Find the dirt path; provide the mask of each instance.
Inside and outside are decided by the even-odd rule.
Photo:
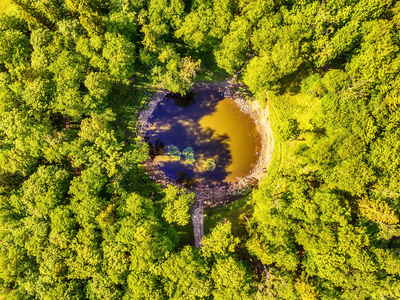
[[[191,210],[191,214],[194,232],[194,238],[195,246],[199,248],[201,248],[201,241],[204,234],[204,226],[203,222],[204,218],[204,211],[203,206],[201,202],[197,202],[192,206]]]

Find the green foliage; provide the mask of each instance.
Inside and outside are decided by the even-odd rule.
[[[311,285],[304,274],[304,272],[302,275],[295,284],[295,287],[300,296],[301,300],[314,300],[318,299],[318,293],[316,290],[315,286]]]
[[[348,74],[345,72],[341,70],[336,69],[332,69],[327,72],[324,76],[321,82],[327,91],[331,93],[338,93],[345,90],[347,88],[348,88],[351,83],[351,81]],[[322,96],[322,93],[320,93],[319,96]]]
[[[321,82],[321,76],[317,73],[316,73],[305,78],[301,83],[301,92],[310,96],[314,96],[319,97],[324,94],[324,86]],[[325,84],[325,86],[329,86],[330,88],[329,84],[327,85]],[[323,78],[327,77],[329,76],[323,76],[325,77]]]
[[[216,164],[214,159],[207,159],[203,164],[203,168],[207,171],[214,171],[216,167]]]
[[[189,164],[193,164],[195,161],[193,148],[191,147],[186,147],[182,152],[182,154],[185,158],[186,162]]]
[[[393,225],[399,223],[399,220],[392,208],[385,202],[381,200],[377,199],[376,200],[365,198],[361,199],[358,203],[361,215],[366,218],[377,223],[381,223],[389,225]]]
[[[227,299],[251,299],[250,289],[250,278],[247,273],[245,267],[239,262],[231,257],[227,257],[229,258],[217,260],[212,269],[211,274],[211,278],[213,279],[215,286],[213,293],[214,299],[220,299],[218,300]]]
[[[3,0],[2,2],[1,0],[0,7],[0,11],[3,12],[8,12],[11,8],[12,10],[13,4],[14,3],[10,0]]]
[[[43,166],[38,169],[36,173],[30,176],[28,180],[24,182],[22,189],[23,193],[21,200],[26,207],[27,212],[32,215],[42,218],[50,214],[53,210],[65,201],[63,196],[63,191],[66,187],[66,183],[68,174],[64,170],[60,170],[53,166],[47,167]]]
[[[329,299],[381,297],[387,292],[396,294],[395,288],[388,288],[384,277],[398,272],[382,261],[386,260],[394,266],[396,258],[391,251],[399,246],[386,244],[398,233],[397,195],[398,183],[393,178],[397,161],[391,149],[395,147],[392,133],[397,130],[393,122],[396,118],[392,112],[397,105],[397,96],[393,97],[394,78],[384,66],[378,74],[373,71],[385,56],[388,64],[397,70],[397,65],[390,53],[394,52],[392,38],[388,32],[383,43],[388,51],[378,53],[373,50],[378,34],[373,37],[369,34],[379,29],[373,20],[363,27],[365,31],[354,33],[354,41],[348,41],[342,36],[340,43],[335,39],[355,24],[350,24],[332,40],[335,48],[330,52],[331,58],[343,51],[351,51],[357,40],[363,41],[353,57],[346,56],[350,65],[344,70],[339,69],[321,70],[303,79],[300,86],[302,94],[297,90],[283,90],[286,94],[268,93],[268,99],[278,111],[280,118],[276,125],[277,136],[297,139],[282,142],[281,171],[273,183],[254,193],[253,198],[255,206],[247,248],[264,263],[291,274],[291,293],[284,294],[277,285],[271,285],[269,272],[265,283],[269,291],[262,285],[257,295],[267,298],[294,298],[315,299],[320,297]],[[249,72],[243,77],[260,97],[264,97],[257,82],[262,75]],[[291,128],[288,120],[297,120],[292,132],[297,134],[291,136],[286,128]],[[379,30],[385,31],[391,26],[381,20]],[[300,277],[296,278],[301,270],[305,272]],[[371,71],[367,76],[362,69]],[[293,263],[289,264],[289,257],[293,258]],[[250,61],[248,68],[254,67]],[[366,58],[375,60],[370,63]],[[379,277],[377,273],[386,275]],[[264,85],[268,89],[273,87]]]
[[[283,119],[282,121],[281,119],[278,129],[278,133],[280,138],[284,140],[295,139],[299,134],[299,122],[295,119]]]
[[[174,145],[168,145],[167,150],[167,152],[171,158],[172,159],[176,161],[179,161],[181,158],[181,152],[180,152],[178,147]]]
[[[153,83],[158,85],[175,93],[179,93],[183,95],[188,91],[192,83],[192,79],[196,76],[196,72],[199,68],[201,60],[196,61],[188,57],[181,57],[173,47],[167,46],[160,52],[158,58],[159,64],[152,69]]]
[[[112,86],[112,82],[111,81],[107,76],[107,74],[101,73],[96,73],[92,72],[86,76],[85,82],[84,82],[86,87],[88,88],[90,96],[91,96],[97,99],[102,100],[107,97],[110,92]]]
[[[28,37],[22,32],[18,30],[7,30],[1,32],[0,37],[0,63],[5,64],[7,68],[11,69],[17,67],[22,64],[26,63],[30,55],[31,50]]]
[[[203,255],[206,257],[213,257],[216,259],[221,258],[225,258],[229,252],[234,252],[236,247],[239,242],[239,238],[235,238],[232,236],[231,229],[232,224],[228,221],[218,223],[209,235],[204,236],[201,242]]]
[[[122,80],[127,80],[131,78],[134,73],[135,51],[135,45],[131,43],[128,39],[123,36],[119,36],[108,32],[105,36],[105,45],[103,49],[103,57],[108,61],[108,65],[109,73],[117,79]]]
[[[238,71],[244,63],[246,59],[246,54],[249,48],[249,41],[250,25],[246,19],[242,18],[238,18],[232,22],[230,26],[230,30],[229,34],[225,35],[221,44],[217,51],[215,53],[216,59],[218,66],[225,69],[231,75]]]
[[[247,85],[252,92],[256,95],[258,99],[265,99],[267,90],[272,90],[277,88],[276,80],[278,79],[277,77],[276,70],[273,65],[269,57],[255,57],[247,64],[245,69],[243,81]]]
[[[287,273],[281,272],[279,270],[271,268],[272,269],[266,270],[267,274],[266,278],[258,285],[258,290],[255,296],[255,299],[298,299],[299,297],[298,293],[296,292],[294,279],[292,275]]]
[[[209,267],[205,261],[200,258],[198,251],[187,245],[183,250],[178,253],[172,255],[161,265],[160,270],[162,276],[165,283],[165,291],[169,299],[196,299],[209,297],[212,289],[212,284],[208,275],[209,271]]]
[[[230,0],[215,0],[213,1],[195,1],[193,2],[191,11],[186,15],[182,24],[175,33],[175,36],[184,40],[190,47],[208,51],[213,49],[213,48],[225,35],[228,32],[230,24],[234,17],[234,1]]]
[[[194,193],[187,193],[184,189],[180,189],[177,187],[169,185],[165,192],[166,193],[163,202],[165,206],[163,210],[163,217],[170,223],[175,223],[180,226],[184,226],[189,222],[190,218],[190,214],[188,213],[189,209],[189,204],[192,204],[194,201]]]
[[[14,0],[1,2],[0,28],[0,298],[9,299],[314,299],[400,299],[399,271],[400,117],[400,74],[399,43],[400,7],[399,2],[375,0],[347,1],[194,0],[104,1],[50,0],[38,1]],[[149,92],[155,89],[184,94],[189,90],[199,71],[204,78],[216,78],[215,70],[226,76],[222,69],[243,81],[255,97],[269,104],[274,140],[274,160],[269,175],[249,197],[252,201],[241,207],[237,202],[207,215],[205,222],[208,233],[203,239],[202,252],[189,246],[181,248],[176,227],[190,223],[189,207],[195,195],[173,186],[163,189],[147,178],[140,164],[149,157],[147,144],[135,133],[136,116]],[[193,150],[189,146],[181,152],[171,144],[167,149],[172,159],[180,161],[182,154],[190,165],[195,162]],[[216,167],[214,159],[207,159],[201,168],[212,172]],[[244,260],[248,260],[258,278],[254,281]],[[228,216],[230,222],[218,223],[222,216]]]

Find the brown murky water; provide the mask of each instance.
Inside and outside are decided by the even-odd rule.
[[[149,121],[150,128],[146,132],[146,139],[150,145],[151,153],[154,159],[159,164],[159,168],[169,177],[179,182],[195,180],[198,184],[217,185],[236,181],[238,177],[246,176],[252,169],[257,161],[261,147],[260,137],[253,120],[249,115],[242,112],[232,99],[223,98],[216,90],[203,90],[198,92],[191,93],[184,97],[176,96],[170,96],[163,99],[158,105]],[[183,154],[179,159],[179,153],[174,159],[166,152],[170,145],[176,146],[181,152],[188,147],[193,147],[194,160],[186,159]],[[208,167],[206,163],[212,160],[215,164],[215,169]]]

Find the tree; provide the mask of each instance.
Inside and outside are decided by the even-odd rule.
[[[185,157],[185,161],[186,160],[188,164],[193,164],[195,161],[193,148],[191,147],[187,147],[182,151],[182,155]]]
[[[279,134],[280,138],[284,141],[286,141],[290,139],[296,139],[299,134],[299,122],[295,119],[284,119],[280,121],[279,126]]]
[[[105,37],[105,45],[103,49],[103,56],[108,62],[108,67],[110,75],[114,77],[119,80],[127,80],[131,78],[134,74],[135,50],[135,45],[123,36],[115,35],[117,34],[106,33],[104,37]]]
[[[102,102],[104,102],[106,97],[108,96],[111,91],[112,85],[113,84],[107,74],[103,73],[97,73],[92,72],[86,76],[86,78],[84,82],[89,91],[89,95],[87,95],[89,99],[88,101],[91,108],[94,109],[102,106]]]
[[[181,151],[180,153],[179,148],[174,145],[170,144],[172,145],[168,145],[167,149],[167,153],[168,153],[172,160],[179,161],[181,157]]]
[[[102,207],[106,199],[99,197],[100,192],[103,190],[107,180],[104,169],[98,166],[94,166],[82,171],[81,176],[75,177],[71,182],[69,192],[73,197],[71,201],[73,211],[79,224],[86,225],[93,223],[97,214],[100,213]]]
[[[202,167],[207,171],[214,171],[216,167],[216,164],[214,159],[209,159],[205,160]]]
[[[319,97],[320,96],[324,93],[324,86],[321,82],[321,76],[317,73],[309,76],[302,80],[301,85],[301,92],[308,95],[313,96]]]
[[[246,66],[244,72],[244,82],[249,88],[251,92],[255,94],[258,99],[265,99],[265,94],[268,90],[272,90],[278,88],[277,82],[278,78],[277,71],[271,61],[270,57],[266,56],[261,57],[255,56]]]
[[[0,32],[0,63],[5,64],[7,69],[12,69],[17,67],[27,62],[32,50],[31,50],[28,37],[22,32],[18,30],[8,30]]]
[[[301,300],[313,300],[318,299],[318,293],[316,290],[315,286],[314,286],[309,282],[304,273],[302,273],[302,275],[297,281],[295,284],[295,287],[300,296]]]
[[[55,74],[56,94],[55,100],[56,102],[55,108],[59,111],[64,112],[68,115],[73,116],[77,116],[81,114],[86,110],[86,106],[82,98],[83,98],[80,90],[80,85],[85,77],[85,67],[87,64],[87,60],[82,56],[72,52],[67,51],[63,51],[49,67],[49,70]]]
[[[399,219],[396,215],[392,208],[384,201],[377,199],[369,199],[368,197],[364,197],[358,201],[358,205],[360,210],[360,214],[364,217],[368,219],[377,223],[381,223],[389,225],[393,225],[399,223]]]
[[[218,260],[213,266],[211,273],[211,277],[213,280],[215,287],[213,293],[214,299],[251,299],[250,277],[247,273],[245,268],[242,264],[231,257],[226,258]]]
[[[81,168],[85,165],[104,168],[107,172],[107,175],[111,177],[117,175],[119,171],[125,174],[129,173],[138,163],[147,159],[148,155],[148,146],[142,141],[141,136],[135,139],[132,145],[124,147],[124,142],[118,141],[116,133],[111,128],[109,120],[113,120],[114,116],[106,113],[94,116],[90,118],[83,119],[81,123],[81,129],[79,132],[79,138],[74,140],[65,151],[71,159],[72,166],[75,168]]]
[[[193,8],[190,13],[186,15],[183,22],[181,26],[176,30],[175,35],[178,38],[182,38],[186,44],[190,47],[195,49],[206,50],[210,51],[216,42],[215,38],[214,38],[208,34],[212,26],[215,17],[213,12],[212,3],[209,1],[197,1],[193,3]],[[226,24],[222,25],[226,27]]]
[[[227,299],[400,299],[399,267],[400,117],[399,3],[395,1],[365,0],[358,1],[182,0],[93,1],[83,0],[16,0],[12,8],[0,15],[0,298],[9,299],[197,299],[204,298]],[[224,212],[234,219],[237,212],[249,207],[252,212],[242,244],[230,232],[235,223],[218,223],[203,240],[202,251],[184,244],[175,227],[187,225],[190,220],[189,209],[195,195],[173,185],[164,190],[149,178],[140,164],[149,157],[148,146],[136,132],[135,121],[139,110],[151,90],[160,89],[183,94],[190,89],[194,80],[200,81],[211,74],[214,79],[222,75],[211,64],[216,64],[232,74],[243,69],[235,78],[245,83],[256,98],[270,102],[272,131],[291,143],[276,143],[271,171],[251,193],[245,207],[239,201]],[[179,161],[183,155],[188,163],[194,162],[193,149],[170,148],[172,157]],[[216,167],[213,159],[205,159],[204,169],[211,172]],[[253,279],[248,264],[257,270]]]
[[[260,259],[263,264],[270,265],[275,264],[279,267],[285,270],[295,270],[299,262],[297,254],[297,245],[292,231],[295,227],[294,222],[291,217],[286,215],[287,201],[285,197],[285,193],[279,190],[275,191],[261,189],[254,194],[254,198],[256,202],[252,224],[250,231],[250,237],[247,242],[246,245],[250,253]],[[274,196],[275,195],[280,195],[280,197]]]
[[[43,6],[40,8],[40,3],[36,2],[31,3],[25,0],[16,0],[12,2],[14,2],[17,6],[25,19],[27,24],[29,25],[30,29],[34,29],[40,27],[46,27],[49,29],[53,28],[54,24],[48,17],[52,18],[51,13],[51,9],[46,10],[48,11],[43,10]],[[52,9],[54,7],[50,1],[49,5]]]
[[[183,226],[189,223],[190,218],[190,214],[188,213],[189,209],[189,204],[194,203],[194,193],[187,193],[184,189],[180,189],[177,187],[168,184],[168,188],[165,191],[165,196],[163,199],[164,207],[162,216],[170,223],[175,223],[178,225]]]
[[[89,59],[90,66],[102,72],[108,72],[109,68],[108,67],[108,63],[106,59],[103,55],[102,51],[104,47],[104,37],[100,36],[95,36],[88,38],[84,36],[80,36],[76,43],[76,51],[84,56]]]
[[[331,69],[333,70],[330,70],[326,73],[321,81],[327,91],[331,93],[338,93],[346,89],[351,85],[351,81],[348,74],[345,72],[341,70],[335,69]]]
[[[74,237],[76,233],[76,227],[77,223],[71,210],[66,206],[58,206],[52,211],[50,215],[51,223],[51,230],[49,236],[49,241],[61,249],[67,249],[69,246],[71,241]]]
[[[259,283],[257,292],[255,295],[255,299],[259,300],[260,299],[298,299],[299,296],[294,286],[295,284],[295,279],[291,273],[283,272],[278,269],[274,268],[267,269],[267,274],[265,278]]]
[[[375,253],[376,257],[380,264],[382,269],[386,271],[387,275],[388,274],[398,275],[400,273],[399,262],[400,257],[399,257],[398,253],[397,253],[390,249],[374,249],[373,252]]]
[[[249,46],[250,25],[248,21],[244,18],[238,18],[233,21],[231,25],[229,34],[225,35],[218,49],[215,53],[216,60],[219,67],[225,69],[229,74],[233,74],[241,68],[245,61]]]
[[[152,70],[153,83],[159,85],[159,87],[169,90],[175,93],[179,93],[183,95],[188,91],[192,84],[192,82],[200,65],[200,60],[196,61],[188,57],[181,57],[174,48],[168,45],[164,47],[163,46],[158,57],[159,62]]]
[[[174,299],[193,299],[209,297],[211,293],[212,286],[209,277],[209,268],[207,264],[200,256],[197,249],[187,246],[186,245],[180,252],[170,255],[167,259],[161,266],[159,272],[163,282],[164,282],[164,290],[168,297]]]
[[[79,20],[82,25],[90,36],[98,35],[103,33],[105,28],[105,21],[101,13],[102,9],[104,9],[103,3],[99,1],[85,1],[67,0],[66,4],[69,10],[75,15],[79,15]]]
[[[228,257],[230,252],[231,253],[235,251],[235,248],[238,244],[240,240],[232,236],[231,229],[232,225],[230,221],[226,221],[218,224],[211,232],[211,233],[203,237],[201,242],[202,248],[202,252],[204,256],[209,258],[213,257],[215,259]]]
[[[64,202],[64,194],[67,187],[67,183],[69,175],[65,170],[61,170],[53,166],[46,167],[42,166],[38,168],[37,172],[30,177],[23,185],[23,195],[21,199],[22,203],[24,203],[29,214],[41,218],[45,218],[57,207]]]

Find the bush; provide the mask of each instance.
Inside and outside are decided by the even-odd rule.
[[[167,152],[171,158],[172,160],[179,161],[181,157],[181,152],[180,152],[178,147],[172,144],[167,147]]]
[[[195,161],[193,148],[191,147],[186,147],[182,152],[182,154],[185,158],[186,160],[189,164],[193,164]]]

